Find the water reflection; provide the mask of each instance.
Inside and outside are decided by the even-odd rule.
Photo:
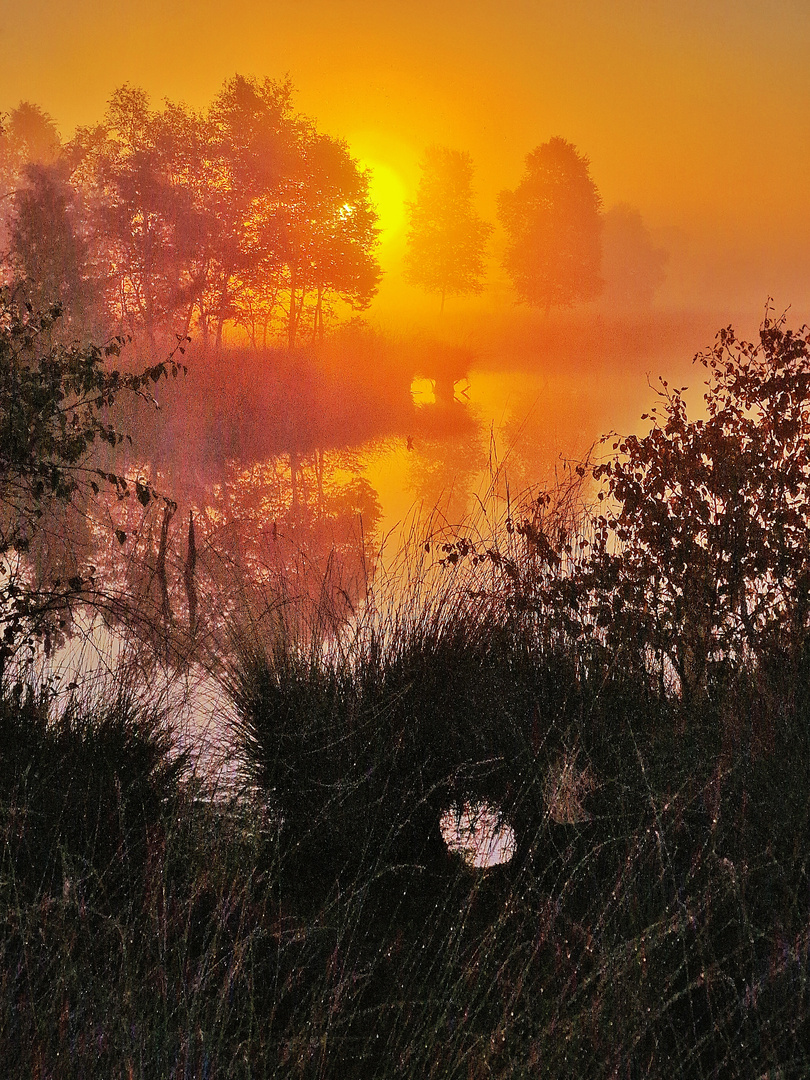
[[[502,818],[495,807],[484,802],[449,808],[442,816],[440,826],[443,838],[450,852],[459,855],[471,867],[484,869],[510,861],[515,852],[516,842],[514,831]]]

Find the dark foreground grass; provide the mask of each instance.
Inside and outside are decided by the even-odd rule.
[[[330,655],[298,649],[282,634],[269,649],[243,649],[232,666],[232,689],[239,711],[247,794],[211,801],[173,753],[164,723],[125,694],[57,709],[43,697],[7,686],[0,709],[0,1060],[5,1077],[413,1077],[801,1077],[810,1073],[810,877],[810,664],[802,660],[726,677],[689,709],[609,657],[576,655],[482,601],[442,605]],[[476,872],[445,852],[438,820],[448,806],[478,799],[497,804],[517,832],[517,852],[510,864]],[[576,794],[577,815],[563,813],[549,783],[562,761],[587,781]]]

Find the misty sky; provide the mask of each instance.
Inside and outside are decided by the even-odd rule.
[[[401,242],[403,219],[398,206],[415,191],[420,153],[432,141],[470,151],[476,163],[481,212],[493,219],[495,192],[519,181],[526,152],[554,135],[562,135],[587,155],[606,206],[625,200],[639,207],[648,226],[672,252],[667,297],[671,303],[727,300],[760,307],[768,293],[806,318],[805,298],[810,280],[810,7],[805,0],[456,0],[237,0],[31,0],[25,5],[5,3],[1,22],[0,109],[8,110],[24,99],[39,103],[56,118],[64,134],[101,118],[112,91],[126,81],[146,87],[158,104],[165,97],[203,108],[232,73],[293,77],[299,108],[332,134],[346,137],[357,155],[379,170],[378,192],[390,256]]]

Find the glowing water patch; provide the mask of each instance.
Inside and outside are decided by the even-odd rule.
[[[416,405],[422,405],[435,404],[436,400],[435,385],[433,379],[417,377],[413,379],[410,390],[413,400]]]
[[[466,804],[462,807],[450,807],[441,817],[440,826],[443,838],[450,852],[460,854],[469,867],[484,868],[508,862],[514,856],[516,843],[514,831],[508,823],[504,822],[497,809],[487,803]]]

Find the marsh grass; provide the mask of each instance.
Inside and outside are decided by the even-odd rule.
[[[687,704],[646,672],[643,641],[628,634],[620,652],[566,637],[561,619],[529,601],[539,579],[538,556],[524,530],[484,539],[483,528],[475,543],[499,558],[447,560],[460,536],[423,532],[406,568],[414,586],[389,607],[373,596],[340,633],[313,632],[315,614],[289,597],[234,633],[225,681],[233,703],[240,786],[216,798],[168,736],[173,705],[150,711],[133,691],[52,699],[24,683],[4,686],[0,710],[0,1056],[6,1076],[81,1077],[487,1078],[492,1077],[699,1078],[807,1075],[810,1038],[810,877],[810,658],[802,652],[710,680],[704,699]],[[447,850],[439,828],[443,813],[468,802],[494,805],[516,835],[516,852],[508,863],[478,871]]]

